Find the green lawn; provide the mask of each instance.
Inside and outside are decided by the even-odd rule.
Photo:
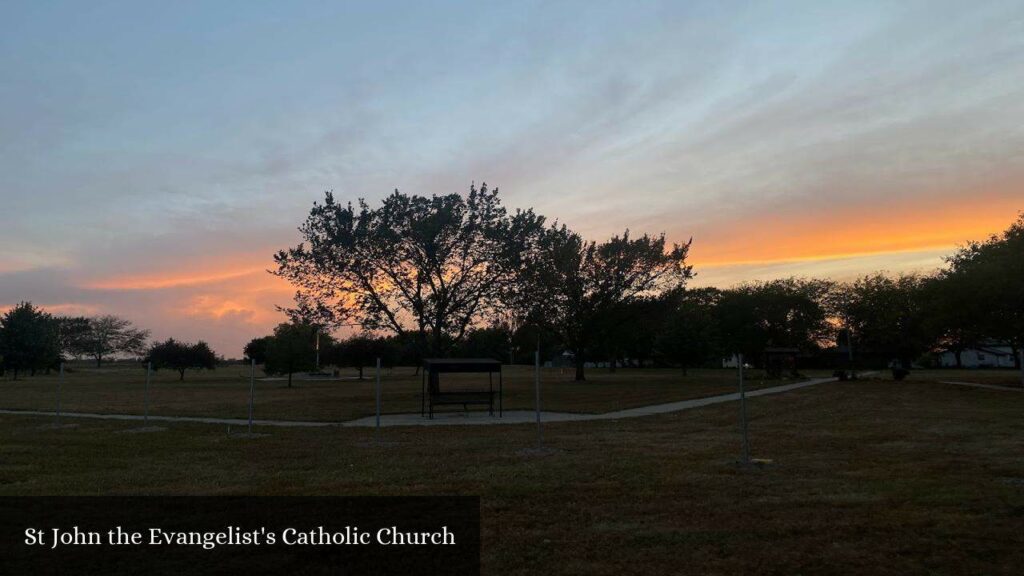
[[[915,380],[950,381],[1021,387],[1021,372],[1013,369],[930,369],[912,371],[910,378]],[[885,375],[891,378],[891,372]]]
[[[775,459],[774,466],[750,471],[734,465],[739,452],[735,402],[647,418],[546,425],[545,440],[555,453],[540,457],[523,451],[536,442],[533,426],[404,428],[384,430],[385,447],[373,445],[371,429],[268,429],[269,437],[249,439],[228,436],[223,426],[171,425],[169,431],[145,434],[123,433],[136,424],[82,420],[76,428],[49,429],[45,418],[0,415],[0,495],[89,494],[480,494],[483,508],[485,574],[893,574],[1017,574],[1024,563],[1024,394],[960,387],[914,380],[905,382],[867,381],[825,384],[748,401],[753,456]]]
[[[543,406],[545,410],[585,413],[596,413],[733,392],[737,389],[735,370],[693,370],[685,377],[680,370],[654,369],[620,369],[612,374],[606,369],[589,369],[586,382],[574,382],[572,369],[543,369]],[[290,390],[282,379],[256,380],[255,417],[270,419],[341,421],[374,414],[375,392],[372,371],[367,371],[365,380],[318,381],[297,379]],[[209,372],[188,372],[181,383],[176,372],[162,371],[154,373],[150,391],[150,414],[246,418],[248,413],[249,367],[228,366]],[[141,414],[144,410],[145,369],[123,364],[96,369],[80,364],[67,372],[61,395],[63,411]],[[0,380],[0,409],[55,410],[58,376],[51,374],[12,380]],[[385,371],[382,380],[384,413],[419,412],[421,405],[421,381],[412,368],[403,367]],[[532,409],[534,405],[533,367],[515,366],[504,368],[504,409]],[[442,384],[454,388],[487,388],[487,375],[443,375]],[[750,371],[746,380],[751,389],[781,381],[763,381],[760,371]],[[345,371],[344,376],[355,376],[355,371]]]

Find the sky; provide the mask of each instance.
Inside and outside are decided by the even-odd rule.
[[[472,181],[498,187],[509,208],[532,208],[598,241],[623,231],[661,233],[677,243],[693,238],[694,285],[724,285],[796,275],[849,279],[868,272],[933,271],[956,246],[1004,229],[1024,207],[1024,2],[468,2],[0,2],[0,309],[27,300],[61,314],[119,314],[152,331],[154,338],[205,339],[226,357],[240,357],[243,344],[284,319],[274,306],[291,304],[292,288],[268,273],[275,251],[299,243],[298,226],[326,189],[343,199],[377,200],[394,190],[423,195],[465,192]]]

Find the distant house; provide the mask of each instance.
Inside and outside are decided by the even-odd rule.
[[[976,348],[962,350],[961,355],[961,367],[966,368],[1015,368],[1014,352],[1011,346],[995,343],[981,345]],[[941,366],[949,368],[957,366],[955,352],[947,350],[940,354]]]
[[[738,368],[739,360],[738,355],[734,353],[730,357],[721,359],[721,364],[722,368]],[[752,368],[752,364],[750,363],[749,359],[744,359],[744,368]]]
[[[544,366],[548,368],[554,367],[557,368],[575,367],[575,355],[570,351],[563,351],[561,354],[557,355],[551,360],[545,362]],[[595,362],[591,361],[587,361],[583,363],[585,368],[605,368],[609,366],[609,362],[605,361],[601,361]]]

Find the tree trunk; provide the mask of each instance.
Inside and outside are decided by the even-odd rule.
[[[1021,384],[1024,388],[1024,347],[1017,352],[1016,359],[1018,366],[1020,369]]]
[[[582,350],[580,350],[575,352],[574,356],[575,362],[575,381],[585,381],[584,366],[585,361],[584,356]]]
[[[289,371],[288,376],[288,388],[292,388],[292,373],[293,372]]]
[[[617,357],[613,354],[610,360],[609,365],[609,371],[610,373],[614,373],[616,372],[617,364]]]
[[[958,349],[954,351],[955,359],[955,365],[958,369],[962,368],[962,350]]]
[[[363,380],[363,368],[364,367],[360,366],[358,368],[358,378],[359,380]]]
[[[179,369],[179,381],[183,381],[185,372],[185,369]]]
[[[97,355],[95,359],[96,359],[96,368],[100,368],[102,363],[102,355]]]

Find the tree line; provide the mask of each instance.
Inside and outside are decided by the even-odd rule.
[[[996,341],[1012,348],[1018,368],[1024,351],[1024,215],[1003,232],[963,246],[948,257],[945,268],[935,274],[869,275],[850,282],[793,278],[746,283],[726,289],[690,287],[693,271],[686,259],[692,242],[669,244],[664,235],[634,234],[627,230],[599,243],[529,210],[506,211],[496,189],[471,185],[469,193],[427,197],[394,192],[372,207],[365,200],[342,204],[330,193],[313,207],[300,228],[302,243],[275,254],[276,274],[296,286],[294,305],[283,309],[290,320],[246,346],[245,353],[272,374],[292,374],[328,365],[367,368],[379,357],[387,365],[419,365],[424,357],[452,355],[526,360],[539,347],[545,360],[571,362],[580,381],[589,363],[606,363],[611,371],[622,365],[692,367],[721,365],[721,360],[738,352],[754,364],[763,363],[766,348],[795,350],[807,360],[829,366],[857,363],[861,367],[893,365],[907,367],[937,350],[949,350],[959,361],[962,351]],[[57,317],[24,302],[0,316],[0,373],[23,374],[52,369],[66,358],[92,358],[98,367],[111,356],[139,357],[157,367],[179,370],[214,368],[218,357],[207,344],[171,340],[148,344],[149,333],[116,316]],[[342,328],[356,330],[355,336],[338,340],[331,336]]]
[[[116,356],[136,358],[158,370],[167,368],[179,372],[181,380],[188,369],[215,369],[218,357],[206,342],[190,343],[171,339],[161,342],[148,343],[150,331],[135,327],[129,320],[111,315],[90,317],[53,315],[29,302],[21,302],[0,316],[0,378],[10,373],[15,380],[24,373],[33,376],[39,371],[50,372],[67,360],[88,358],[94,361],[97,368],[101,367],[104,361]]]
[[[532,210],[509,212],[501,205],[498,191],[471,185],[469,193],[427,197],[394,192],[374,207],[361,198],[355,204],[338,202],[331,193],[314,205],[300,229],[302,244],[276,253],[274,273],[296,286],[295,305],[285,310],[295,324],[323,330],[355,325],[367,333],[389,335],[388,343],[417,358],[448,355],[473,350],[504,356],[503,350],[531,350],[540,343],[549,358],[566,350],[581,381],[588,361],[640,365],[661,364],[683,368],[718,364],[724,356],[741,353],[756,364],[768,348],[789,348],[822,362],[839,363],[842,352],[867,366],[888,365],[907,367],[929,352],[945,348],[956,354],[995,339],[1012,347],[1018,367],[1024,342],[1024,216],[1002,233],[962,247],[948,258],[946,268],[934,275],[869,275],[851,282],[796,278],[747,283],[729,289],[689,288],[693,273],[686,261],[691,242],[669,245],[663,235],[634,235],[627,230],[602,243],[588,240],[559,222],[550,223]]]

